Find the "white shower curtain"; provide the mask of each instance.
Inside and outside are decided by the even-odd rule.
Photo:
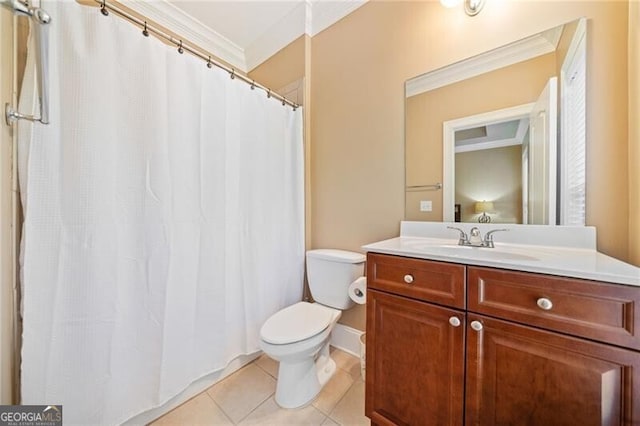
[[[259,350],[259,327],[270,314],[301,299],[304,262],[303,168],[301,110],[294,111],[216,68],[208,69],[203,62],[151,38],[144,38],[136,27],[114,16],[104,17],[94,8],[83,7],[74,2],[46,1],[41,5],[51,14],[51,125],[19,124],[20,185],[25,214],[22,253],[23,310],[22,404],[63,404],[65,424],[116,424],[169,400],[196,379],[226,366],[232,358]],[[33,101],[33,74],[28,65],[21,109]]]

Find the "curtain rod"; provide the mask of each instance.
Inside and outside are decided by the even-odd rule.
[[[109,3],[105,0],[92,0],[100,6],[100,11],[104,16],[108,16],[110,11],[138,26],[142,29],[142,33],[146,38],[151,33],[160,38],[176,46],[179,53],[182,54],[186,51],[206,62],[208,68],[215,66],[229,73],[232,80],[236,78],[250,85],[252,90],[256,88],[260,89],[266,92],[268,98],[274,98],[282,102],[282,105],[288,105],[292,107],[294,111],[301,105],[287,99],[269,88],[247,77],[242,74],[238,74],[234,68],[230,68],[212,58],[212,55],[205,55],[194,49],[199,47],[195,45],[176,38],[159,29],[152,26],[148,22],[133,15],[120,8],[116,3]]]

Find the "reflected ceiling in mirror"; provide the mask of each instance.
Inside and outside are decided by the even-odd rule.
[[[567,224],[584,225],[584,139],[586,51],[586,19],[580,19],[406,81],[405,138],[405,168],[406,176],[405,219],[412,220],[477,222],[488,219],[495,223]],[[484,202],[493,206],[493,210],[479,212],[476,206]],[[563,111],[562,117],[557,116],[557,111]]]

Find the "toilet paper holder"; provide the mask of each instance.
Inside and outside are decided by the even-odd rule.
[[[351,283],[348,290],[349,296],[354,302],[358,304],[362,304],[366,303],[366,277],[362,276],[357,279]]]

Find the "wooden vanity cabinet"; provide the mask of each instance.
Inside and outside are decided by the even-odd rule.
[[[366,415],[378,425],[601,425],[640,425],[640,314],[635,313],[640,305],[640,288],[585,280],[446,263],[369,253],[368,261]],[[433,283],[430,287],[429,269],[434,270]],[[462,289],[456,284],[462,277]]]
[[[381,255],[369,254],[368,258],[366,391],[365,412],[373,424],[386,425],[423,424],[428,425],[461,425],[463,421],[464,387],[464,373],[465,315],[463,310],[424,302],[431,298],[464,308],[464,266]],[[394,294],[406,287],[412,299]]]

